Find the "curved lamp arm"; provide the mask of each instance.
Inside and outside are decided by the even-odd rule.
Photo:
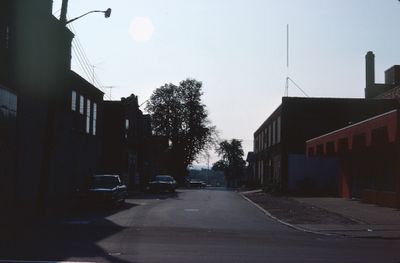
[[[74,21],[91,13],[95,13],[97,12],[104,13],[105,18],[109,18],[111,15],[111,8],[108,8],[108,9],[104,11],[100,10],[96,10],[90,11],[82,15],[65,22],[65,26],[66,25]]]

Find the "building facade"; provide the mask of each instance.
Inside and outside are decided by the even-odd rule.
[[[306,159],[305,144],[307,140],[328,132],[345,126],[351,123],[355,123],[398,107],[398,101],[394,100],[323,98],[305,98],[283,97],[281,104],[254,133],[254,157],[255,175],[261,185],[265,187],[270,187],[278,191],[290,193],[334,195],[338,192],[337,179],[339,166],[335,158],[322,158],[318,160],[310,160]],[[321,174],[326,175],[321,178]]]
[[[307,141],[307,154],[310,159],[323,157],[327,158],[332,156],[338,160],[340,165],[338,182],[340,196],[346,198],[353,198],[360,199],[365,202],[381,205],[400,208],[400,135],[399,131],[400,127],[400,117],[399,110],[396,109],[363,121],[317,137]]]
[[[392,109],[360,122],[345,126],[313,138],[306,142],[306,151],[310,160],[317,158],[336,158],[339,164],[338,177],[339,193],[341,197],[360,199],[365,202],[392,207],[400,208],[400,162],[399,107]],[[366,83],[365,94],[366,98],[371,98],[382,101],[400,101],[400,65],[395,65],[385,71],[385,84],[375,84],[374,55],[371,51],[366,54]]]
[[[0,177],[2,182],[0,185],[1,200],[0,198],[0,208],[5,209],[9,208],[13,206],[16,192],[15,175],[17,167],[16,137],[17,123],[17,98],[16,94],[7,88],[0,85]]]
[[[142,184],[143,174],[143,148],[145,132],[142,112],[139,108],[137,95],[132,95],[119,101],[105,101],[103,105],[102,138],[102,149],[101,164],[99,168],[99,173],[118,174],[131,190],[140,189]]]
[[[95,155],[99,148],[98,143],[94,143],[96,137],[91,133],[96,130],[95,120],[100,116],[98,109],[102,102],[102,93],[70,70],[72,33],[58,20],[52,14],[52,0],[31,1],[27,0],[9,0],[1,2],[0,35],[0,85],[5,86],[9,91],[17,96],[17,106],[15,140],[13,146],[16,152],[16,167],[13,173],[14,195],[12,207],[28,212],[42,211],[48,208],[65,208],[77,188],[81,186],[82,178],[93,172],[97,163]],[[77,109],[73,108],[74,102],[79,109],[79,116],[75,118]],[[78,99],[73,99],[83,97],[82,102]],[[0,195],[6,195],[2,191]]]

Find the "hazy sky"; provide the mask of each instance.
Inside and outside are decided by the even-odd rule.
[[[92,14],[73,23],[75,33],[103,86],[113,86],[112,99],[128,96],[133,93],[139,96],[139,103],[147,100],[155,89],[166,83],[176,83],[188,77],[202,81],[204,85],[204,101],[207,106],[211,121],[218,127],[222,139],[238,138],[244,140],[245,152],[252,150],[253,133],[280,103],[285,90],[286,64],[286,24],[290,26],[290,63],[289,76],[312,97],[363,97],[365,84],[364,57],[369,49],[376,54],[376,82],[383,82],[383,72],[392,65],[400,63],[400,36],[399,31],[400,3],[396,0],[278,0],[80,0],[69,0],[68,16],[72,18],[94,9],[112,8],[112,16],[107,20],[100,14]],[[73,70],[90,80],[89,76],[80,67],[77,56],[73,54]],[[52,12],[58,17],[62,0],[55,0]],[[290,86],[289,96],[303,96],[295,87]],[[103,89],[109,95],[110,89]]]

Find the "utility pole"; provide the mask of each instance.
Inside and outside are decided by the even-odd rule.
[[[67,14],[68,4],[68,0],[62,0],[62,3],[60,17],[60,21],[63,23],[61,24],[66,24],[67,22]]]

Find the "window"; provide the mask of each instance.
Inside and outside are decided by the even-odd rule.
[[[76,111],[77,107],[76,109],[77,103],[77,95],[76,91],[72,90],[71,99],[71,109],[72,111]]]
[[[276,142],[276,121],[273,121],[272,130],[272,144],[274,145]]]
[[[9,48],[10,32],[10,28],[7,24],[6,29],[6,37],[5,42],[6,40],[5,48],[7,49]]]
[[[271,126],[270,124],[268,127],[268,146],[271,146],[272,145],[271,134],[272,136]]]
[[[83,95],[80,95],[79,105],[80,109],[79,111],[81,115],[82,114],[83,116],[84,112],[84,99]]]
[[[267,149],[268,145],[267,146],[268,137],[267,132],[267,128],[264,128],[264,149]]]
[[[129,124],[130,124],[129,119],[125,119],[125,138],[128,138]]]
[[[92,117],[93,115],[92,124],[92,134],[95,135],[96,135],[96,131],[97,115],[97,105],[94,101],[93,103],[93,112]]]
[[[261,139],[261,150],[264,150],[264,133],[261,131],[260,135]]]
[[[86,104],[87,105],[86,110],[86,133],[89,134],[90,134],[90,121],[91,111],[90,113],[91,109],[91,102],[88,98]]]
[[[277,143],[280,143],[281,139],[281,116],[279,116],[277,120]]]

